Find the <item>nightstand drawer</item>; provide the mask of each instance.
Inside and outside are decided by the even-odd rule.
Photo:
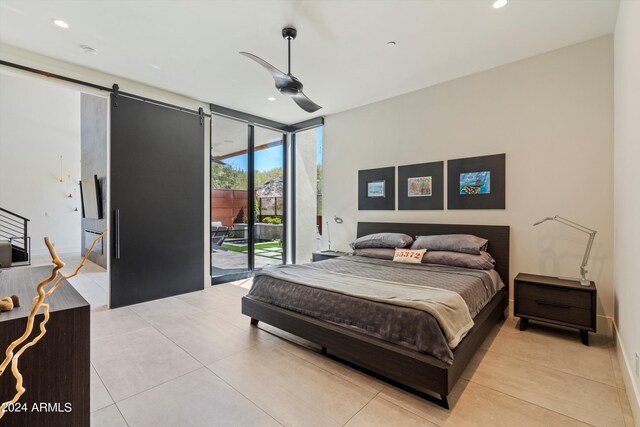
[[[570,324],[587,327],[591,328],[591,310],[575,307],[564,303],[551,300],[545,300],[544,298],[530,299],[525,299],[521,297],[518,301],[518,315],[539,317],[545,319],[553,320]]]
[[[588,310],[591,308],[591,293],[582,291],[536,284],[520,282],[518,289],[518,299],[543,300],[566,305],[577,308],[582,308]]]

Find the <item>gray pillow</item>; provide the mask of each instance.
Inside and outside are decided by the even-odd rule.
[[[363,248],[361,249],[355,249],[352,255],[359,256],[381,259],[389,260],[393,260],[395,253],[395,248]]]
[[[489,270],[493,269],[495,265],[495,261],[488,252],[482,252],[478,255],[469,254],[457,252],[439,251],[432,251],[428,250],[422,258],[422,263],[432,264],[436,264],[459,267],[482,270]]]
[[[473,235],[455,234],[446,235],[418,236],[410,249],[427,249],[430,251],[444,251],[455,252],[479,255],[483,251],[487,249],[488,244],[488,240]]]
[[[410,246],[413,242],[413,238],[405,234],[397,233],[377,233],[364,236],[357,239],[350,244],[352,249],[373,248],[405,248]]]

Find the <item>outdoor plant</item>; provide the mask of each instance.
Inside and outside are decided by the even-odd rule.
[[[259,222],[259,220],[260,208],[258,203],[258,199],[254,197],[254,221],[255,223]]]
[[[268,216],[263,218],[262,222],[268,224],[282,224],[282,222],[281,218],[277,217],[272,217]]]

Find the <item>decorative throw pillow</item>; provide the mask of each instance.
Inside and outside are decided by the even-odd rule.
[[[353,255],[358,256],[380,259],[389,260],[393,260],[395,253],[395,249],[391,248],[364,248],[362,249],[356,249],[353,251]]]
[[[404,248],[410,246],[413,242],[413,237],[400,233],[377,233],[360,237],[351,243],[352,249],[373,248]]]
[[[395,254],[393,260],[394,262],[411,263],[420,264],[424,255],[427,250],[425,249],[412,250],[410,249],[395,249]]]
[[[488,244],[488,240],[472,235],[454,234],[448,235],[417,236],[415,241],[410,249],[427,249],[430,251],[444,251],[464,253],[480,255],[482,251],[486,251]]]

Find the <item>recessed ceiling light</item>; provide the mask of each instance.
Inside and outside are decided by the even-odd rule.
[[[507,5],[509,1],[510,0],[494,0],[492,4],[492,7],[495,9],[499,9]]]
[[[66,29],[70,28],[69,24],[66,22],[60,19],[52,19],[53,24],[61,28]]]
[[[394,47],[396,44],[396,42],[394,41],[389,41],[385,44],[389,47]]]
[[[92,55],[97,55],[97,50],[88,45],[80,44],[81,45],[77,45],[84,51],[84,53]]]
[[[267,97],[268,101],[274,101],[277,99],[274,97],[268,97],[268,99]]]

